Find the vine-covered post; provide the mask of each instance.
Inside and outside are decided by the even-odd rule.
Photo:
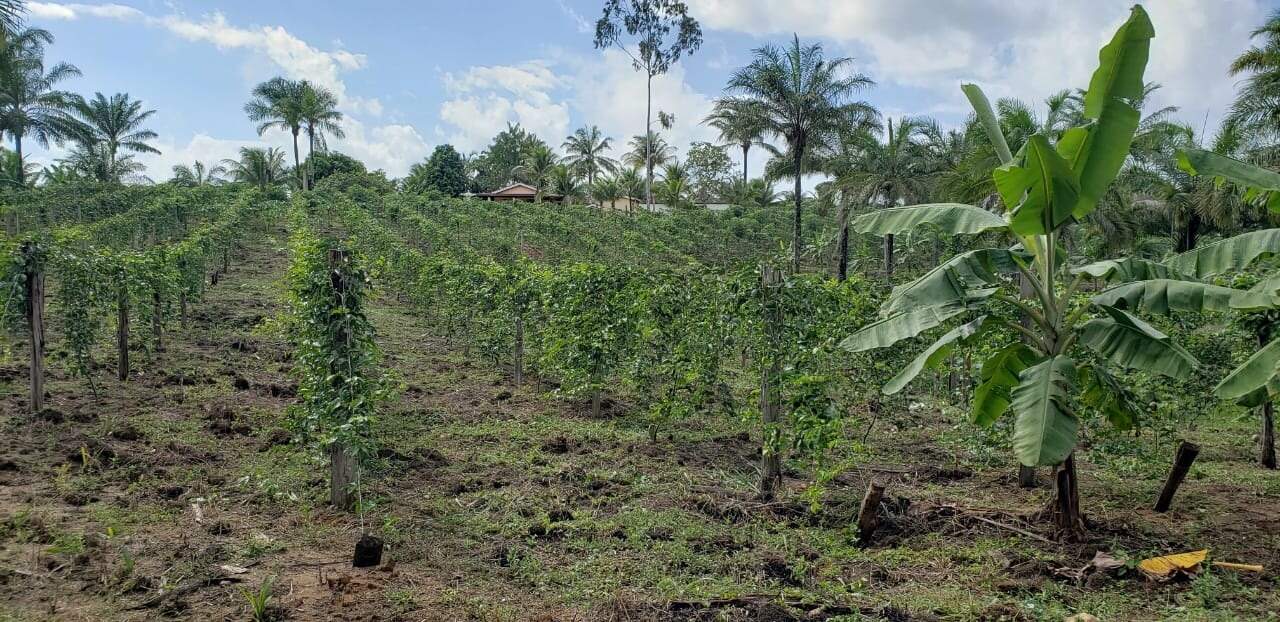
[[[163,332],[162,303],[161,295],[158,289],[153,291],[152,302],[152,321],[153,339],[155,346],[155,350],[158,352],[164,351]]]
[[[356,455],[340,440],[336,440],[329,446],[330,470],[330,503],[336,507],[349,509],[356,504],[352,492],[353,486],[356,482]],[[328,264],[331,286],[334,298],[334,305],[339,308],[345,307],[348,287],[345,267],[348,260],[347,250],[339,249],[328,249]],[[335,341],[341,344],[350,344],[351,338],[349,326],[344,323],[338,330]],[[226,254],[224,247],[224,267]]]
[[[514,355],[514,384],[518,387],[522,386],[523,378],[524,356],[524,316],[523,309],[517,308],[515,316]]]
[[[26,261],[26,294],[28,303],[27,316],[30,339],[30,408],[33,413],[41,411],[44,406],[44,289],[44,276],[43,267],[39,260],[40,251],[35,242],[25,242],[22,251]]]
[[[781,363],[779,355],[781,327],[781,307],[777,298],[782,280],[781,272],[773,266],[761,265],[760,290],[763,312],[762,323],[765,334],[765,346],[763,350],[760,402],[763,430],[761,474],[759,495],[763,499],[772,498],[776,487],[781,483],[781,460],[775,440],[780,417],[780,399],[778,381],[781,371]]]
[[[120,272],[121,279],[118,286],[117,309],[118,313],[117,326],[118,370],[118,379],[124,381],[128,380],[130,369],[129,351],[130,313],[130,304],[127,280],[125,279],[124,268]]]

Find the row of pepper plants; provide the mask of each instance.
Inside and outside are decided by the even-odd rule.
[[[130,339],[135,321],[150,328],[150,339],[145,341],[151,349],[163,349],[166,329],[176,318],[185,323],[189,305],[202,297],[208,275],[226,272],[232,247],[272,209],[272,203],[255,189],[232,192],[190,192],[180,197],[168,196],[90,224],[65,227],[5,241],[3,250],[3,320],[11,333],[29,337],[33,384],[29,408],[39,410],[43,402],[42,379],[36,377],[43,367],[44,307],[47,299],[53,328],[64,342],[68,369],[73,375],[87,379],[96,393],[94,350],[101,340],[104,327],[113,322],[116,328],[117,370],[120,380],[129,378]],[[163,240],[148,246],[144,240],[160,234]],[[44,280],[49,279],[48,296],[44,295]],[[185,198],[189,203],[180,207],[174,204]],[[41,295],[33,300],[33,285]]]

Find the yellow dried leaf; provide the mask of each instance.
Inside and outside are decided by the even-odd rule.
[[[1146,574],[1154,578],[1167,578],[1179,571],[1183,572],[1194,573],[1205,560],[1208,554],[1208,549],[1175,554],[1145,559],[1139,563],[1139,568]]]

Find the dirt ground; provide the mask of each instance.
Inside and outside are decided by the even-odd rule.
[[[270,620],[1059,620],[1083,612],[1105,620],[1265,620],[1280,617],[1280,475],[1254,465],[1250,417],[1206,422],[1187,436],[1205,448],[1169,513],[1150,511],[1177,439],[1145,436],[1128,452],[1082,452],[1082,498],[1091,523],[1087,542],[1064,544],[1044,540],[1044,527],[1030,519],[1050,495],[1045,472],[1035,490],[1017,487],[1016,466],[957,413],[920,405],[881,415],[859,448],[839,457],[849,464],[814,510],[804,493],[811,474],[791,470],[779,501],[761,504],[753,495],[759,435],[750,422],[712,414],[679,423],[651,443],[644,423],[621,401],[607,400],[603,418],[592,419],[588,405],[554,399],[535,378],[515,389],[504,371],[433,335],[427,322],[387,294],[379,297],[372,312],[388,367],[402,387],[378,421],[380,459],[362,474],[364,511],[353,515],[326,506],[326,465],[316,456],[291,443],[282,425],[295,395],[287,347],[275,329],[286,259],[280,234],[247,247],[224,278],[193,310],[189,327],[171,327],[166,352],[137,352],[137,371],[126,384],[116,381],[111,350],[99,351],[95,396],[87,382],[66,376],[53,335],[46,411],[26,415],[24,363],[19,343],[0,372],[0,620],[251,620],[249,595],[266,587]],[[1145,581],[1133,567],[1144,556],[1208,548],[1213,559],[1264,565],[1262,574],[1213,569],[1168,584]],[[859,547],[855,525],[860,497],[871,478],[886,484],[885,523],[871,546]],[[382,567],[354,571],[349,559],[362,527],[388,544]],[[1104,573],[1089,563],[1100,550],[1127,564]],[[865,422],[849,433],[860,442]]]

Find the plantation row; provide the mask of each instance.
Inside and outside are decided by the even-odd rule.
[[[58,334],[64,339],[69,372],[93,382],[93,348],[99,343],[104,325],[115,322],[118,378],[127,380],[130,372],[129,345],[134,322],[151,325],[149,348],[163,350],[165,327],[176,319],[185,324],[189,305],[201,297],[208,277],[215,285],[220,274],[228,269],[231,248],[271,210],[271,203],[257,191],[197,190],[163,195],[155,200],[86,225],[76,225],[6,242],[2,251],[7,260],[3,268],[4,321],[11,331],[27,333],[30,337],[31,383],[30,410],[39,411],[43,404],[43,371],[46,301]]]

